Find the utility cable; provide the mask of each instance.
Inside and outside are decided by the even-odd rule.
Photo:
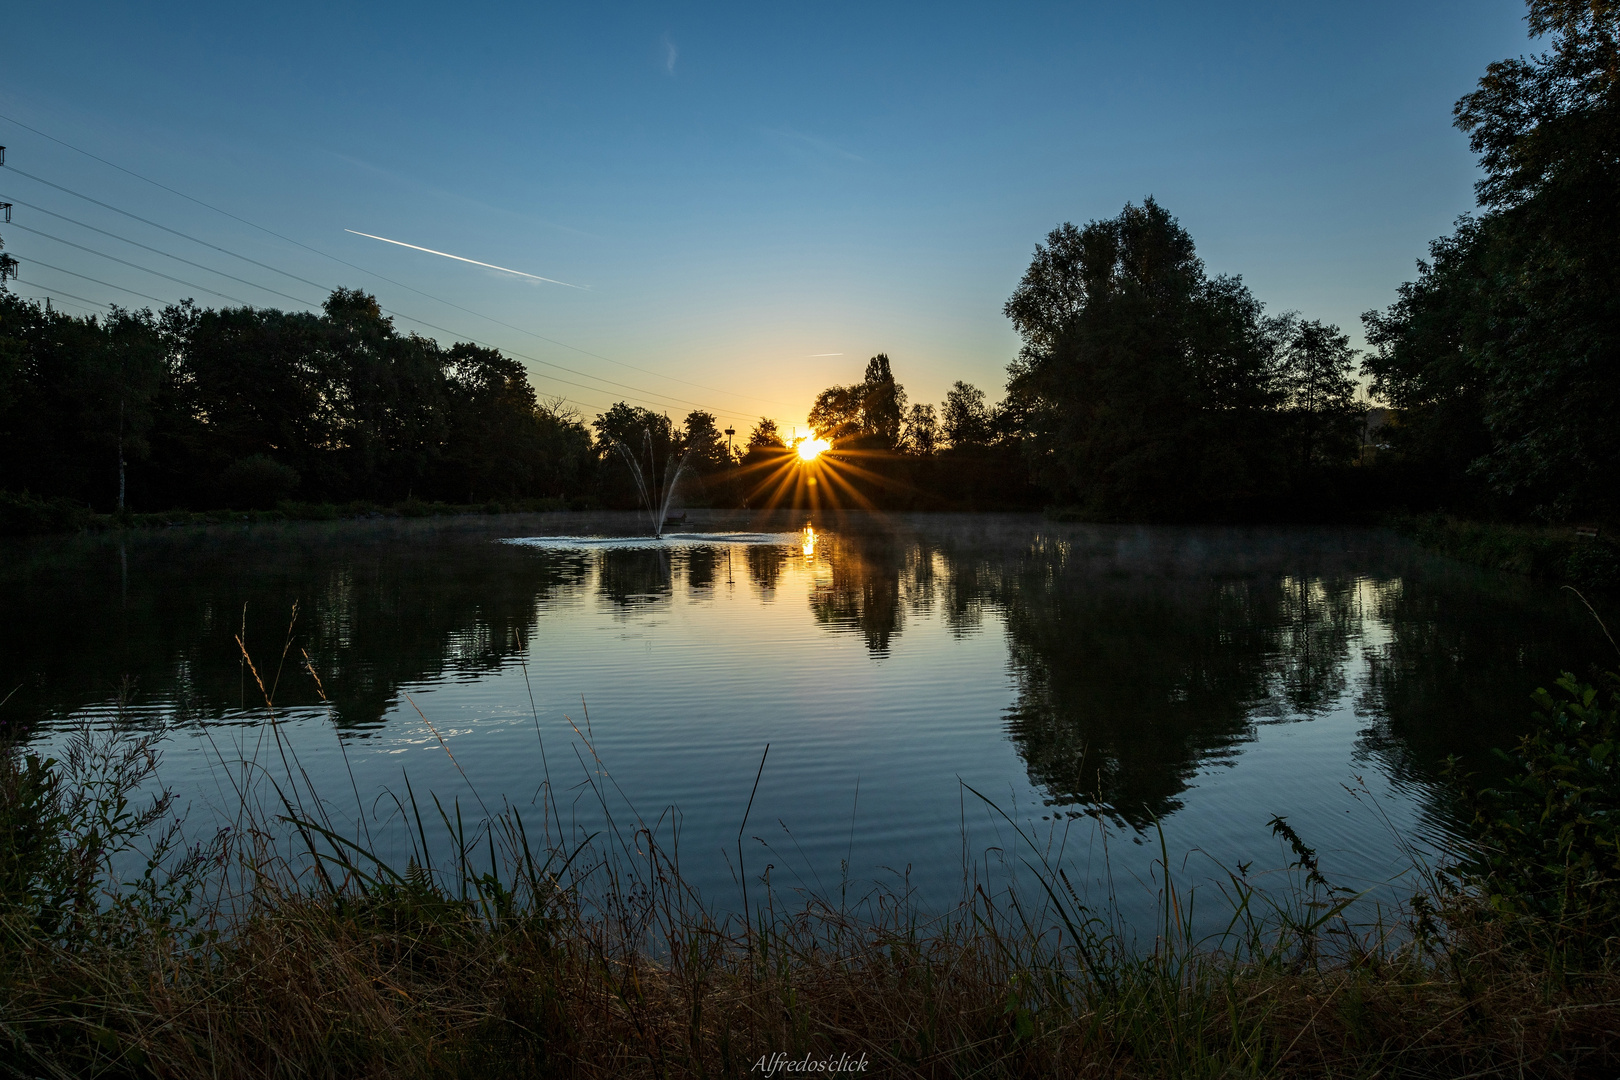
[[[83,274],[44,263],[36,258],[31,257],[26,261],[33,266],[38,266],[85,280],[118,291],[124,292],[161,305],[171,305],[173,301],[151,296],[125,287],[112,284]]]
[[[14,222],[11,227],[18,228],[33,234],[124,265],[145,273],[151,274],[190,288],[214,295],[246,307],[253,307],[251,303],[224,293],[173,277],[140,265],[52,235]]]
[[[331,291],[328,287],[307,279],[158,223],[141,216],[16,168],[9,168],[10,172],[142,223],[170,234],[241,260],[324,291]],[[30,205],[30,209],[42,209]],[[18,205],[29,206],[19,201]]]
[[[253,306],[245,301],[239,299],[213,290],[209,290],[202,286],[173,277],[129,261],[118,258],[85,246],[74,243],[29,227],[19,225],[23,230],[56,242],[66,244],[67,246],[74,247],[91,254],[117,262],[143,272],[152,274],[180,284],[189,288],[197,289],[205,292],[209,292],[214,295],[221,296],[228,300],[249,307]],[[460,334],[453,330],[446,328],[406,315],[391,312],[391,314],[395,314],[399,317],[418,324],[462,340],[467,340],[474,344],[480,345],[486,348],[494,348],[496,347],[480,341],[467,335]],[[48,269],[56,270],[59,272],[71,274],[72,276],[81,277],[99,284],[135,295],[152,301],[156,303],[163,304],[167,302],[157,298],[122,287],[112,285],[89,277],[85,275],[75,273],[71,271],[67,271],[60,268],[31,259],[30,261]],[[602,387],[596,387],[563,379],[548,375],[546,378],[553,382],[585,390],[592,393],[598,393],[602,391]],[[523,354],[515,352],[511,354],[521,358],[533,360],[534,358],[528,357]],[[302,304],[308,303],[297,298],[288,296],[288,298]],[[624,388],[641,393],[637,388],[629,387]],[[124,238],[114,236],[115,240]],[[199,267],[207,271],[207,267]],[[158,254],[168,254],[159,251]],[[254,283],[248,282],[244,282],[251,285]],[[151,251],[157,249],[147,249]],[[287,295],[278,293],[277,295]],[[317,305],[307,305],[312,307]],[[52,215],[56,217],[61,215]],[[72,220],[67,218],[63,220]],[[95,230],[99,232],[104,230]],[[105,234],[109,236],[114,234]],[[136,245],[140,247],[145,245]],[[230,275],[221,275],[225,277]],[[237,281],[242,279],[233,279]],[[613,383],[609,385],[618,385]],[[200,265],[198,264],[189,264],[192,265]],[[270,291],[274,292],[274,290],[265,290]]]
[[[20,170],[13,170],[16,174],[63,192],[114,212],[209,248],[305,283],[323,291],[330,292],[330,287],[306,279],[253,259],[238,254],[227,249],[162,225],[109,204]],[[312,308],[317,308],[321,306],[299,298],[258,284],[149,246],[108,231],[29,203],[13,198],[17,204],[49,215],[112,238],[209,272]],[[703,409],[702,403],[679,398],[673,395],[656,392],[610,380],[548,361],[507,349],[507,352],[536,364],[562,371],[640,395],[647,398],[664,398],[679,404],[690,405],[696,408]],[[489,348],[497,347],[474,339],[469,335],[461,334],[426,321],[388,308],[381,308],[386,313],[450,335],[455,338],[462,338]],[[752,420],[752,416],[736,412],[717,410],[717,414],[748,423]],[[555,382],[601,392],[601,388],[586,387],[554,376],[546,376]],[[204,289],[215,295],[226,295],[214,291]],[[529,333],[517,327],[509,327],[524,333]],[[46,234],[38,233],[51,239],[57,239]],[[475,315],[479,314],[463,308]],[[58,241],[64,243],[72,243],[68,241]],[[189,286],[201,289],[201,286]],[[460,306],[451,304],[452,308]],[[540,338],[548,341],[552,339]],[[500,323],[507,326],[511,324]]]
[[[112,306],[106,303],[91,300],[68,293],[50,288],[31,281],[21,283],[31,288],[47,293],[60,299],[74,300],[93,307],[104,308]],[[33,299],[27,297],[23,299]]]
[[[280,240],[434,301],[560,347],[622,367],[712,392],[743,398],[751,396],[707,386],[620,361],[544,336],[454,303],[357,265],[289,237],[59,139],[5,114],[0,114],[0,118],[24,129],[151,185]],[[309,285],[314,283],[261,263],[256,264]],[[783,403],[755,397],[755,401],[787,408],[794,408]],[[51,183],[15,169],[11,171],[43,183]],[[232,252],[225,252],[251,262],[257,262]],[[206,242],[187,237],[198,243]],[[52,184],[60,190],[69,190]]]
[[[274,295],[308,306],[318,306],[302,299],[184,258],[44,208],[19,200],[13,196],[16,204],[111,238],[159,255]]]

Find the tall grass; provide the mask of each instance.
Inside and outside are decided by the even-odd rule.
[[[1160,832],[1155,926],[1134,935],[1006,814],[1032,887],[995,890],[971,880],[956,906],[925,912],[903,891],[879,891],[860,901],[783,892],[764,874],[743,875],[753,888],[746,914],[722,915],[688,885],[662,824],[614,812],[612,772],[591,752],[585,775],[605,822],[597,835],[565,845],[549,796],[531,813],[509,805],[469,808],[406,788],[396,803],[411,836],[403,866],[387,863],[365,829],[344,829],[300,765],[266,692],[265,759],[234,763],[235,818],[206,840],[182,843],[170,796],[154,786],[157,737],[82,731],[58,762],[13,744],[0,759],[0,1072],[19,1077],[750,1076],[785,1072],[783,1062],[838,1064],[866,1075],[941,1077],[1096,1077],[1612,1075],[1620,1055],[1620,984],[1604,932],[1586,950],[1547,949],[1521,932],[1525,918],[1556,937],[1561,928],[1531,910],[1505,914],[1476,875],[1433,876],[1405,910],[1356,923],[1354,898],[1325,879],[1309,845],[1280,817],[1272,822],[1293,860],[1268,878],[1245,866],[1224,871],[1222,929],[1206,934]]]

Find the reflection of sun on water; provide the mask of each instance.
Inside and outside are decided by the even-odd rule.
[[[797,445],[797,453],[801,460],[807,462],[813,461],[824,451],[830,448],[830,443],[826,440],[818,438],[801,440]]]
[[[808,524],[803,528],[802,541],[802,549],[803,553],[807,558],[814,555],[817,536],[810,524]]]

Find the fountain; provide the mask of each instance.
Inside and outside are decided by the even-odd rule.
[[[678,520],[670,519],[668,515],[682,473],[686,471],[689,451],[676,461],[672,450],[667,460],[661,485],[658,480],[652,434],[648,429],[644,434],[644,449],[648,468],[644,471],[635,454],[623,443],[616,439],[610,440],[629,468],[643,506],[649,515],[653,538],[660,538],[665,524],[684,522],[684,515]]]

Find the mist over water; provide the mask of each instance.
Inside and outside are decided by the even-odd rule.
[[[742,842],[748,875],[778,888],[861,894],[878,882],[944,905],[972,878],[997,882],[1017,873],[1022,841],[976,789],[1094,886],[1111,878],[1125,908],[1144,902],[1161,824],[1176,867],[1195,879],[1242,860],[1275,867],[1286,860],[1264,825],[1280,813],[1316,848],[1335,884],[1400,892],[1401,841],[1442,848],[1451,830],[1438,773],[1448,754],[1479,771],[1529,723],[1529,691],[1604,658],[1602,635],[1570,594],[1430,557],[1391,533],[1370,530],[1111,527],[1056,524],[1029,515],[801,516],[695,512],[680,534],[645,542],[632,515],[567,515],[263,526],[57,539],[5,547],[0,592],[11,618],[0,629],[0,694],[17,687],[0,714],[48,745],[76,724],[179,722],[163,771],[199,826],[231,811],[233,760],[270,765],[262,679],[297,765],[348,829],[366,817],[381,849],[403,857],[404,780],[475,817],[505,801],[568,837],[604,828],[603,802],[626,830],[640,819],[680,850],[682,871],[721,909],[738,905],[737,835],[766,743],[771,746]]]

